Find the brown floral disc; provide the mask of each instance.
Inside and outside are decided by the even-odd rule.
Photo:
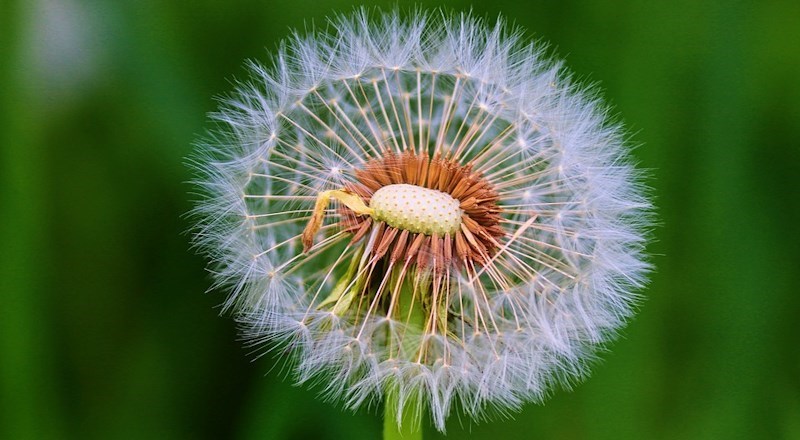
[[[373,194],[384,186],[396,184],[407,184],[440,191],[448,194],[459,202],[462,211],[460,230],[451,235],[438,236],[412,232],[394,227],[365,215],[360,215],[344,205],[339,208],[340,220],[339,225],[343,230],[353,233],[352,243],[362,240],[371,230],[378,229],[371,251],[373,258],[380,259],[388,253],[391,264],[402,259],[406,265],[416,263],[418,268],[431,268],[438,272],[453,265],[460,266],[465,265],[472,266],[481,265],[488,261],[500,246],[498,239],[506,234],[500,223],[500,208],[497,204],[499,196],[490,183],[480,173],[472,171],[472,164],[462,165],[453,160],[436,155],[432,159],[426,154],[407,151],[400,154],[388,152],[384,157],[369,160],[362,169],[356,170],[355,174],[358,182],[347,184],[346,189],[360,197],[368,204]]]

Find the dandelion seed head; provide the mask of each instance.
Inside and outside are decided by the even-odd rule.
[[[292,36],[267,66],[251,61],[248,81],[241,82],[213,116],[219,127],[201,146],[194,162],[204,197],[197,205],[196,244],[208,254],[217,284],[230,292],[224,305],[242,324],[244,334],[255,347],[285,345],[298,381],[319,383],[325,395],[354,409],[393,394],[399,408],[407,406],[420,416],[425,412],[441,431],[454,406],[476,418],[519,409],[526,402],[540,402],[556,385],[567,386],[584,378],[598,348],[613,338],[631,314],[649,267],[643,255],[650,208],[638,173],[629,161],[622,127],[610,122],[596,92],[576,86],[560,64],[500,21],[492,25],[468,15],[371,13],[364,10],[331,20],[330,31]]]

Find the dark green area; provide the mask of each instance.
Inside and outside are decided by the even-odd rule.
[[[215,109],[214,97],[230,90],[245,58],[263,59],[291,29],[321,23],[332,11],[350,11],[355,4],[342,1],[178,1],[6,0],[0,4],[0,342],[0,438],[120,438],[373,439],[381,434],[380,408],[351,414],[317,399],[311,390],[291,386],[280,363],[267,357],[255,362],[237,338],[232,320],[216,316],[223,293],[202,294],[210,283],[202,258],[187,250],[188,171],[183,160],[207,125],[205,114]],[[543,406],[529,405],[513,419],[476,423],[451,417],[448,438],[619,439],[800,439],[800,233],[800,1],[536,2],[497,0],[488,3],[450,2],[449,7],[493,18],[500,12],[528,30],[531,37],[549,42],[581,80],[598,82],[633,134],[641,167],[650,169],[661,224],[650,247],[657,268],[639,313],[596,366],[590,379],[570,392],[559,391]],[[440,438],[428,428],[426,438]]]

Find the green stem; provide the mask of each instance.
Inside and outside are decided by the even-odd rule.
[[[3,214],[0,223],[0,291],[4,300],[0,312],[0,438],[57,438],[62,427],[61,416],[62,403],[57,397],[55,384],[64,365],[56,364],[54,351],[49,344],[51,300],[46,289],[48,280],[53,272],[49,270],[53,211],[52,200],[46,189],[52,182],[46,172],[51,164],[41,133],[52,128],[41,119],[37,81],[30,79],[32,38],[38,19],[33,1],[0,1],[0,96],[0,204]]]
[[[386,397],[384,416],[383,440],[420,440],[423,438],[421,426],[418,419],[413,416],[413,408],[414,402],[407,402],[403,409],[402,426],[399,428],[396,420],[397,403],[396,394],[390,391]]]
[[[401,408],[398,401],[397,388],[391,385],[386,386],[385,397],[383,440],[422,440],[421,414],[415,414],[419,407],[416,397],[410,397]],[[398,320],[407,321],[409,326],[417,327],[421,333],[425,325],[426,316],[423,310],[421,298],[428,290],[424,288],[425,282],[419,283],[423,285],[417,286],[416,299],[414,295],[414,276],[409,273],[401,283],[397,307]],[[396,281],[401,272],[399,268],[394,268],[390,278],[392,286],[396,285]],[[413,347],[401,347],[401,352],[415,357],[417,352]],[[398,426],[396,414],[402,410],[402,425]],[[389,341],[394,340],[390,336]],[[389,351],[393,351],[392,346]]]

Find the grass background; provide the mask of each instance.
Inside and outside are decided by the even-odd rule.
[[[77,0],[4,0],[0,5],[0,409],[0,438],[115,438],[370,439],[379,437],[381,422],[375,411],[345,412],[286,381],[269,358],[254,362],[241,346],[231,320],[216,315],[223,293],[202,294],[209,282],[202,258],[187,251],[188,170],[182,163],[206,125],[206,113],[215,109],[214,96],[228,91],[245,58],[263,59],[291,29],[319,23],[333,11],[351,11],[355,4],[347,1]],[[657,268],[640,312],[595,368],[592,378],[571,392],[558,392],[545,406],[529,405],[512,419],[475,424],[452,417],[447,438],[658,439],[800,439],[800,239],[800,1],[572,1],[528,2],[496,0],[488,2],[449,1],[446,6],[492,18],[501,13],[530,31],[530,37],[548,41],[579,77],[599,84],[640,145],[634,155],[650,170],[661,223],[650,249]],[[442,3],[424,0],[415,4],[432,8]],[[429,428],[427,438],[441,437]]]

